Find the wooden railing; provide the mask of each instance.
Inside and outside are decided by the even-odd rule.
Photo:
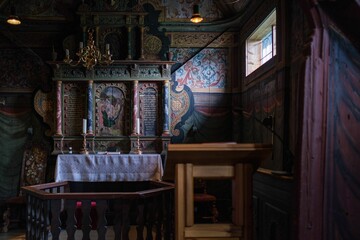
[[[174,186],[170,183],[154,181],[145,181],[143,182],[57,182],[30,186],[22,188],[27,197],[27,216],[26,239],[46,240],[50,238],[53,240],[59,239],[61,231],[66,231],[67,239],[75,239],[75,232],[78,230],[82,231],[82,239],[90,239],[90,232],[94,229],[97,233],[98,239],[108,239],[110,234],[106,235],[108,226],[112,224],[113,232],[113,239],[135,239],[140,240],[144,238],[150,240],[154,238],[159,239],[170,240],[174,238],[174,218],[173,214],[174,204]],[[129,238],[129,231],[131,226],[136,228],[135,238]]]

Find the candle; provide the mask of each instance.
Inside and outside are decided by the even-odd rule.
[[[86,134],[87,126],[86,127],[87,123],[87,119],[83,119],[83,128],[82,133],[85,134]]]
[[[83,42],[80,42],[79,45],[80,49],[84,48],[83,47]]]
[[[66,56],[68,57],[69,55],[69,49],[65,49]]]
[[[106,44],[106,54],[110,55],[110,45],[108,44]]]
[[[139,134],[140,132],[140,120],[138,117],[136,120],[136,133]]]

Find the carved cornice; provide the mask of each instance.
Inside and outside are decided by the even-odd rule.
[[[62,62],[49,62],[53,69],[54,73],[53,81],[85,81],[89,80],[98,81],[132,81],[136,80],[141,81],[145,81],[149,80],[154,81],[163,81],[171,79],[171,65],[175,62],[165,61],[115,61],[114,63],[108,66],[97,66],[92,70],[88,70],[80,66],[73,67]]]
[[[168,36],[170,36],[171,42],[171,47],[203,47],[207,44],[211,42],[213,42],[207,47],[229,47],[234,45],[234,33],[230,32],[227,32],[218,37],[219,33],[220,32],[210,32],[198,33],[194,34],[193,32],[175,32],[173,33],[169,33]]]

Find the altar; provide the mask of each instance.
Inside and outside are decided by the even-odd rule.
[[[161,156],[158,154],[143,154],[141,155],[133,154],[58,154],[55,169],[55,181],[60,182],[64,181],[91,182],[120,181],[147,181],[151,180],[160,181],[163,175],[163,170]]]

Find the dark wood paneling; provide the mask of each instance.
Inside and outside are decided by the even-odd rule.
[[[287,240],[291,239],[292,233],[291,223],[292,215],[292,198],[293,182],[291,178],[272,175],[269,173],[255,173],[254,178],[253,206],[254,212],[254,239],[259,240]]]

